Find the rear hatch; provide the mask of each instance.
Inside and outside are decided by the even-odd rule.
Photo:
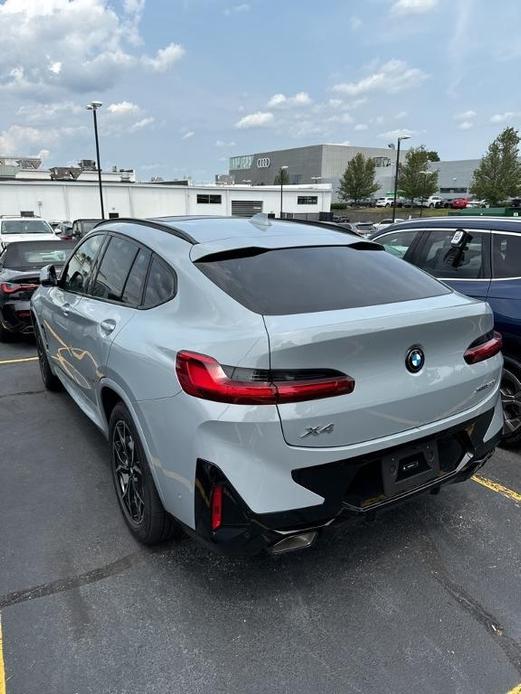
[[[493,328],[492,313],[486,304],[460,295],[413,266],[383,251],[380,246],[359,240],[345,245],[324,245],[278,248],[242,248],[200,259],[196,264],[218,286],[249,309],[263,315],[270,345],[270,369],[280,377],[290,379],[297,373],[313,373],[312,378],[331,377],[331,370],[350,376],[355,384],[351,393],[277,404],[285,441],[290,445],[312,447],[343,446],[387,436],[436,421],[470,409],[488,396],[491,381],[499,376],[498,360],[494,359],[472,365],[465,363],[464,353],[473,342]],[[424,353],[424,364],[416,374],[407,369],[407,356],[413,347]]]
[[[490,391],[476,392],[488,379],[489,368],[483,364],[469,366],[463,359],[464,352],[474,340],[492,328],[492,320],[484,304],[472,303],[457,294],[447,296],[340,311],[286,316],[266,316],[265,320],[270,340],[272,370],[316,368],[334,369],[347,374],[356,382],[351,394],[297,403],[279,404],[278,408],[285,440],[290,445],[316,447],[343,446],[387,436],[448,417],[478,404]],[[425,355],[425,366],[417,373],[411,373],[405,364],[410,348],[420,347]]]

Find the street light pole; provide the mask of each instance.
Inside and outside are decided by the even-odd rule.
[[[280,178],[280,219],[282,219],[283,211],[283,181],[284,171],[288,169],[288,166],[282,166],[281,165],[279,174]]]
[[[97,110],[102,106],[102,102],[94,101],[85,107],[87,110],[91,110],[93,114],[94,129],[97,161],[99,194],[101,213],[101,218],[105,219],[103,195],[102,183],[102,179],[100,159],[99,140],[97,122]]]
[[[401,142],[403,140],[410,139],[410,136],[403,136],[397,138],[397,143],[396,166],[394,188],[393,205],[392,222],[394,223],[396,215],[397,192],[398,188],[399,165]]]

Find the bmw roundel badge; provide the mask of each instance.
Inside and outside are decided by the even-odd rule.
[[[420,347],[414,346],[409,349],[406,356],[405,363],[407,370],[412,373],[417,373],[423,368],[425,361],[425,356],[423,351]]]

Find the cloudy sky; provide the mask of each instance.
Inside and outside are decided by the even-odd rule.
[[[103,166],[136,167],[141,178],[191,176],[197,181],[210,181],[216,172],[225,172],[229,155],[326,142],[384,146],[402,133],[412,135],[411,145],[425,144],[446,159],[478,157],[504,125],[521,126],[521,101],[519,94],[521,4],[514,0],[264,0],[3,0],[0,4],[0,120],[0,154],[42,155],[47,165],[68,164],[94,156],[91,116],[83,107],[94,98],[104,103],[100,116]]]

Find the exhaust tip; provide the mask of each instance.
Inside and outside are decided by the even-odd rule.
[[[309,531],[300,533],[286,537],[272,545],[270,549],[271,553],[275,555],[307,548],[311,546],[317,538],[318,532],[316,531]]]

